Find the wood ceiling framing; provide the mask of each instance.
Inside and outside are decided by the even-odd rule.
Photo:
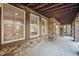
[[[55,17],[60,23],[66,24],[70,24],[75,18],[79,10],[79,4],[77,3],[16,3],[15,5],[15,3],[12,5],[25,6],[32,9],[33,10],[49,18]]]

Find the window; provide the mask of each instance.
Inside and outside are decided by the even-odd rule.
[[[47,22],[43,17],[41,20],[41,34],[43,35],[47,34]]]
[[[38,16],[34,14],[30,14],[30,38],[37,37],[39,36],[39,16]]]
[[[3,4],[2,9],[2,20],[1,18],[2,22],[1,21],[2,25],[2,30],[1,33],[2,31],[2,36],[1,43],[3,44],[12,42],[21,40],[25,39],[25,11],[23,10],[8,4]]]

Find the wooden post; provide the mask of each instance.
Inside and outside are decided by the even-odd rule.
[[[63,24],[61,24],[60,29],[60,36],[64,37],[62,36],[64,36],[64,28]]]
[[[74,22],[74,42],[75,40],[75,20]]]
[[[72,36],[72,23],[71,25],[71,38]]]
[[[67,24],[66,26],[66,36],[67,34]]]

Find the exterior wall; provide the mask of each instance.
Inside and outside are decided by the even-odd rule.
[[[72,24],[72,37],[73,37],[75,41],[79,42],[79,13],[78,13],[75,19]]]
[[[78,41],[79,43],[79,13],[78,13],[75,19],[75,41]]]
[[[45,17],[43,16],[39,14],[38,14],[35,12],[27,8],[25,8],[26,14],[26,31],[25,29],[26,32],[25,37],[26,35],[26,40],[17,42],[15,42],[8,44],[4,45],[0,45],[0,56],[4,55],[5,56],[15,56],[13,55],[17,56],[20,55],[18,56],[22,55],[20,56],[24,55],[22,56],[27,55],[31,55],[33,49],[34,49],[39,46],[39,44],[43,42],[44,40],[48,39],[48,35],[47,34],[45,35],[41,35],[41,33],[40,34],[40,36],[32,39],[30,37],[30,22],[29,24],[30,19],[30,15],[28,14],[32,13],[36,13],[34,14],[41,16],[39,17]],[[40,27],[40,32],[41,32],[41,25]],[[1,10],[1,9],[0,8],[0,10]],[[0,14],[1,14],[1,13],[0,12]],[[0,15],[0,17],[1,17],[1,16]],[[40,20],[41,22],[41,19]],[[1,25],[1,24],[0,23],[0,25]]]
[[[13,42],[14,43],[6,44],[6,45],[0,45],[0,56],[4,55],[4,56],[22,56],[23,55],[24,56],[24,55],[31,55],[32,52],[35,48],[39,47],[40,44],[41,44],[42,42],[46,40],[55,40],[57,36],[59,36],[59,32],[60,30],[57,30],[59,28],[60,29],[60,23],[58,21],[57,22],[55,18],[52,18],[48,20],[49,19],[33,11],[31,9],[27,8],[24,9],[26,11],[26,25],[25,26],[26,28],[25,28],[25,37],[27,38],[24,40],[23,41]],[[48,20],[48,26],[47,26],[48,28],[47,29],[48,30],[48,33],[46,35],[41,35],[41,25],[40,25],[40,30],[39,30],[40,31],[40,36],[39,37],[35,37],[35,38],[30,38],[30,13],[33,13],[37,15],[40,17],[40,23],[41,23],[41,17],[46,19],[46,20]],[[1,12],[1,9],[0,9],[0,12]],[[58,28],[55,27],[58,26]],[[2,14],[0,13],[0,14]],[[2,28],[0,27],[0,28]],[[1,30],[0,31],[1,32]],[[59,31],[57,32],[57,31]],[[0,35],[1,36],[1,34]],[[1,16],[0,16],[1,17]],[[1,18],[0,18],[1,19]],[[0,24],[1,25],[1,24]],[[0,37],[1,38],[1,37]]]

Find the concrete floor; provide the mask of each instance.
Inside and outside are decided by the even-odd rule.
[[[79,43],[78,42],[74,42],[72,40],[74,39],[71,37],[65,36],[63,37],[58,37],[58,39],[54,41],[47,41],[43,42],[40,46],[33,51],[32,55],[35,56],[77,56],[77,52],[79,51]]]

